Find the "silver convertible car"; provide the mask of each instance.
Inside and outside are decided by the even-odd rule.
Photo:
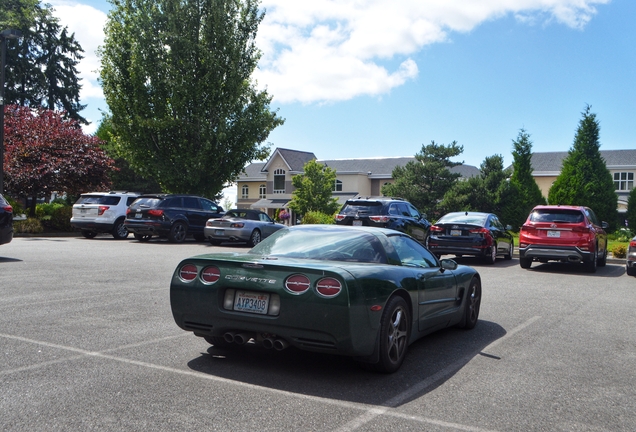
[[[252,247],[259,243],[263,239],[286,226],[276,222],[265,213],[261,211],[248,209],[234,209],[226,212],[222,218],[209,219],[204,228],[204,236],[209,240],[212,245],[218,245],[224,242],[246,242]]]

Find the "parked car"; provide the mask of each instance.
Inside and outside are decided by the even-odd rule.
[[[13,208],[4,197],[0,193],[0,245],[3,244],[10,243],[13,238]]]
[[[249,209],[234,209],[226,212],[222,218],[216,218],[208,220],[204,229],[204,236],[209,240],[212,245],[218,245],[225,241],[240,242],[246,242],[252,247],[275,232],[286,227],[285,225],[275,222],[272,218],[262,211]]]
[[[636,236],[630,240],[627,252],[626,259],[626,273],[631,276],[636,276]]]
[[[178,243],[183,242],[188,235],[192,235],[197,241],[204,241],[204,228],[208,219],[223,217],[223,208],[209,199],[191,195],[165,194],[146,194],[137,198],[130,206],[127,212],[125,223],[126,228],[134,234],[135,239],[142,241],[147,241],[154,236],[165,237],[171,242]]]
[[[436,223],[431,226],[427,244],[430,251],[439,256],[446,254],[453,254],[458,257],[465,255],[481,257],[489,264],[494,264],[498,255],[502,256],[508,260],[512,259],[514,248],[513,235],[509,232],[512,228],[501,223],[497,215],[491,213],[473,212],[453,212],[442,216]]]
[[[328,225],[298,225],[278,231],[244,254],[220,253],[197,256],[183,260],[177,267],[171,280],[170,299],[173,316],[178,326],[216,346],[228,348],[251,340],[265,348],[282,350],[289,346],[308,351],[349,356],[377,370],[388,373],[396,371],[403,362],[409,344],[437,329],[453,326],[471,329],[477,324],[481,301],[481,276],[471,267],[459,265],[452,260],[439,260],[418,242],[406,234],[390,229]]]
[[[347,200],[335,218],[338,225],[361,226],[388,228],[407,233],[421,243],[425,244],[431,223],[426,218],[426,214],[421,214],[410,202],[401,199],[385,197],[357,197]]]
[[[525,268],[530,268],[533,261],[545,262],[552,261],[575,263],[583,263],[588,272],[595,272],[598,266],[605,266],[607,257],[607,234],[605,230],[609,225],[605,222],[599,222],[595,214],[590,208],[581,206],[550,205],[535,207],[520,230],[519,243],[520,267]]]
[[[124,224],[127,208],[140,194],[135,192],[119,191],[111,191],[109,192],[94,192],[81,194],[79,198],[73,206],[72,215],[70,222],[72,227],[80,229],[83,236],[90,239],[95,237],[99,233],[110,233],[116,239],[124,239],[128,237],[128,231]]]

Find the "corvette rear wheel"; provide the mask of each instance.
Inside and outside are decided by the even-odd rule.
[[[392,373],[398,370],[402,364],[407,351],[411,324],[411,320],[407,304],[401,297],[393,297],[388,302],[381,320],[381,324],[379,338],[379,362],[375,365],[375,369],[381,372],[388,373]]]

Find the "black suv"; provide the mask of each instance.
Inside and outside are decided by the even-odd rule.
[[[335,218],[338,225],[365,226],[388,228],[407,233],[424,245],[431,225],[426,219],[426,215],[422,214],[409,202],[399,198],[379,197],[358,197],[347,200]]]
[[[13,238],[13,208],[4,197],[0,194],[0,244],[3,244],[11,242]]]
[[[146,194],[141,196],[131,204],[127,211],[125,225],[128,230],[133,233],[135,238],[140,241],[148,241],[152,236],[167,237],[170,242],[178,243],[183,242],[187,235],[191,235],[198,241],[204,241],[204,228],[208,219],[223,217],[223,208],[209,199],[190,195],[162,194]]]

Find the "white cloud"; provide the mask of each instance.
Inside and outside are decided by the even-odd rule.
[[[380,96],[418,76],[418,67],[414,60],[410,57],[427,45],[447,41],[451,32],[469,32],[484,22],[510,15],[524,23],[555,22],[577,29],[583,28],[596,13],[595,5],[607,3],[611,0],[317,0],[310,1],[288,0],[263,0],[261,6],[267,10],[266,16],[259,29],[257,43],[264,55],[254,76],[262,87],[267,87],[277,103],[326,103],[350,99],[361,95]],[[73,32],[85,51],[85,57],[79,68],[83,86],[81,98],[104,98],[98,80],[99,61],[95,51],[103,43],[106,14],[77,0],[49,0],[55,9],[55,15]]]

